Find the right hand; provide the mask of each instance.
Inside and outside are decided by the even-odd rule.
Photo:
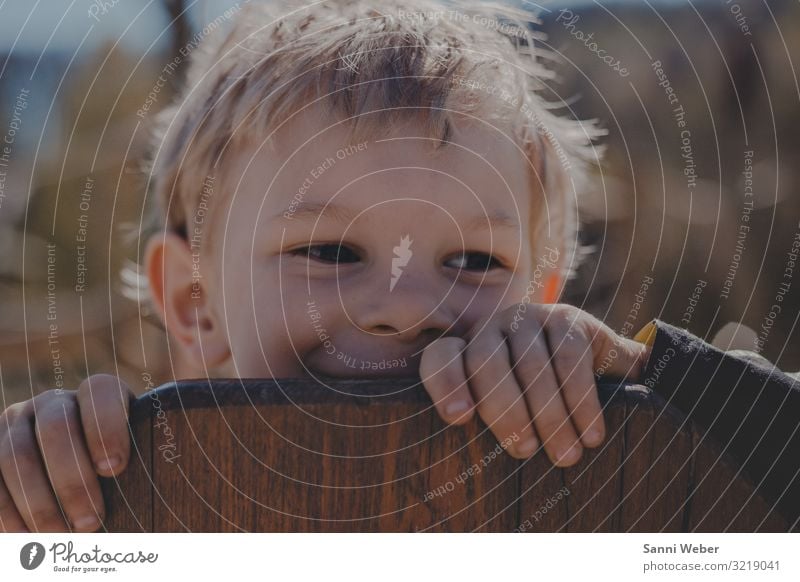
[[[130,452],[128,421],[129,405],[133,395],[125,383],[115,376],[102,374],[92,376],[83,381],[77,390],[49,390],[29,400],[9,406],[0,417],[0,532],[90,532],[98,529],[106,514],[98,476],[110,477],[120,474],[128,463]]]

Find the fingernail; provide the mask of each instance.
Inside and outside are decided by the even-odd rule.
[[[537,449],[539,444],[537,439],[533,438],[521,443],[517,446],[517,450],[518,454],[522,456],[527,457],[534,453]]]
[[[589,443],[594,443],[599,444],[602,440],[602,433],[598,428],[593,428],[588,430],[585,434],[586,440]]]
[[[96,517],[91,515],[87,515],[77,518],[73,523],[74,529],[83,530],[95,530],[100,525]]]
[[[448,404],[445,409],[446,416],[453,416],[460,413],[464,412],[470,408],[470,404],[465,401],[456,401]]]
[[[119,457],[113,456],[106,459],[102,459],[98,462],[96,466],[99,471],[110,471],[119,466],[120,462]]]

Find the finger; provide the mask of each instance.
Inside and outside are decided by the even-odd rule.
[[[38,447],[33,427],[32,408],[26,409],[13,420],[5,436],[0,443],[0,470],[5,485],[14,503],[28,530],[38,532],[67,532],[68,528],[54,493],[50,485]]]
[[[574,318],[551,314],[546,320],[544,328],[547,342],[550,352],[553,356],[553,364],[557,380],[561,387],[561,393],[576,432],[581,436],[582,445],[589,447],[596,447],[603,441],[605,434],[604,419],[595,381],[591,345],[580,326],[574,323]]]
[[[514,372],[522,389],[533,417],[536,431],[551,461],[558,466],[570,466],[579,460],[582,453],[582,447],[570,420],[551,361],[549,350],[543,329],[538,321],[533,317],[528,317],[515,331],[509,334],[511,358],[514,363]]]
[[[21,533],[25,533],[29,532],[22,517],[17,509],[0,472],[0,531],[7,533],[17,532]],[[16,413],[9,407],[0,417],[0,434],[7,435],[10,428],[11,417]]]
[[[528,458],[538,449],[540,443],[536,436],[526,402],[522,395],[522,391],[512,370],[506,338],[498,327],[489,325],[468,344],[466,349],[465,366],[471,391],[477,403],[477,409],[480,416],[501,444],[506,442],[508,452],[518,458]]]
[[[616,333],[607,325],[592,315],[585,319],[584,327],[587,335],[591,342],[593,357],[593,368],[598,371],[599,375],[608,376],[634,382],[641,380],[652,347],[637,341],[623,337]]]
[[[0,479],[0,532],[7,533],[28,533],[28,530],[22,517],[14,504],[14,502],[1,476]]]
[[[49,479],[57,498],[74,530],[80,532],[89,532],[98,529],[104,514],[104,504],[98,480],[83,436],[77,401],[74,397],[66,396],[59,398],[54,398],[43,403],[36,409],[36,435]]]
[[[130,438],[128,424],[130,401],[133,395],[126,383],[117,377],[105,374],[90,376],[80,384],[77,395],[81,421],[90,456],[98,474],[108,477],[116,475],[123,471],[129,461],[130,451]]]
[[[424,386],[434,403],[442,419],[451,424],[463,424],[472,418],[475,410],[475,404],[470,394],[464,369],[463,354],[466,343],[464,339],[457,337],[442,337],[429,344],[423,352],[420,363],[420,374]]]

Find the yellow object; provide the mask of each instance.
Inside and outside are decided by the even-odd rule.
[[[654,342],[657,330],[656,324],[654,319],[642,328],[634,335],[633,339],[638,342],[644,344],[648,346],[652,346]]]

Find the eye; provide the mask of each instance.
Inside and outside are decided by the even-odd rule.
[[[339,263],[358,262],[359,258],[352,250],[344,246],[336,244],[319,244],[292,250],[289,253],[294,256],[304,256],[325,263]]]
[[[466,252],[458,255],[447,261],[458,260],[459,265],[454,268],[469,270],[489,271],[493,268],[502,268],[503,265],[494,257],[485,253],[477,252]]]

